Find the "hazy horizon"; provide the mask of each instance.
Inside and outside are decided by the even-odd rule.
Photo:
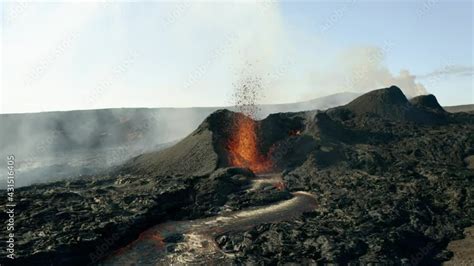
[[[56,110],[52,110],[36,112],[13,112],[9,113],[5,112],[1,113],[0,114],[32,114],[37,113],[60,112],[83,111],[103,110],[112,109],[181,109],[204,108],[221,108],[236,107],[232,105],[222,105],[220,106],[183,106],[179,107],[169,106],[138,106],[116,107],[93,108],[85,109],[74,109]],[[357,97],[355,94],[361,94],[356,92],[338,92],[336,93],[322,96],[310,99],[297,102],[292,102],[270,103],[266,103],[258,104],[263,106],[268,105],[289,105],[294,104],[296,105],[300,103],[306,102],[336,95],[349,94],[354,94],[354,96]],[[468,104],[444,105],[444,107],[457,106],[470,105],[474,104],[474,103],[466,103]]]
[[[53,110],[43,111],[40,113],[51,112],[58,112],[79,111],[97,110],[112,109],[141,109],[139,108],[148,109],[155,109],[159,108],[164,109],[180,109],[203,108],[222,108],[235,107],[235,105],[227,104],[228,105],[210,106],[183,106],[179,107],[171,106],[138,106],[116,107],[92,108],[87,109]],[[296,102],[291,102],[269,103],[264,103],[258,104],[263,106],[268,105],[286,105],[297,104],[314,100],[322,99],[328,97],[339,95],[350,94],[354,94],[354,96],[360,93],[354,92],[338,92],[336,93],[322,96],[309,99]],[[20,114],[37,113],[41,112],[18,112],[16,113],[0,113],[1,114]]]

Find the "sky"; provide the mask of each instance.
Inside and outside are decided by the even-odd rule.
[[[175,107],[224,106],[232,104],[232,93],[241,81],[250,75],[257,77],[263,82],[260,103],[280,103],[301,101],[341,92],[364,92],[392,85],[398,85],[408,97],[430,93],[435,94],[442,105],[474,104],[473,69],[473,1],[372,1],[351,0],[347,1],[266,2],[252,1],[222,2],[160,2],[156,1],[100,2],[1,2],[1,113],[14,113],[125,107]]]

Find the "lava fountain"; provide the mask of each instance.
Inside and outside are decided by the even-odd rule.
[[[257,131],[258,124],[253,120],[243,115],[238,115],[233,122],[233,130],[230,138],[228,142],[229,159],[230,165],[241,167],[246,167],[250,169],[255,173],[263,173],[271,171],[273,167],[273,164],[269,156],[261,153],[259,149]]]
[[[235,108],[241,113],[234,116],[232,123],[231,133],[227,143],[227,147],[229,154],[228,160],[231,166],[246,167],[250,169],[255,173],[265,173],[271,171],[273,167],[273,163],[269,155],[265,155],[261,153],[257,131],[258,129],[258,124],[255,120],[259,111],[258,102],[262,95],[264,82],[259,74],[260,72],[250,63],[245,65],[236,83],[234,83],[234,93],[233,95]]]

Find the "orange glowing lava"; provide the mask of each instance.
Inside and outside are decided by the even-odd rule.
[[[244,167],[248,167],[255,173],[262,173],[271,171],[273,165],[269,157],[260,153],[258,146],[258,138],[256,133],[257,125],[255,121],[249,118],[242,116],[238,116],[234,122],[234,129],[228,143],[229,155],[229,161],[232,166]]]

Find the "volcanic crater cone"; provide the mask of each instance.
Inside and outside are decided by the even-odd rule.
[[[141,155],[127,162],[119,171],[125,173],[163,175],[208,175],[218,168],[230,166],[246,167],[256,172],[270,172],[280,170],[278,166],[279,160],[273,161],[273,154],[283,142],[299,134],[304,130],[306,117],[305,113],[287,113],[273,114],[262,120],[256,121],[242,114],[223,109],[215,112],[205,119],[195,131],[175,145],[163,151],[154,152]]]
[[[410,102],[413,106],[430,111],[438,113],[444,113],[446,112],[443,108],[438,102],[435,96],[431,94],[427,95],[423,95],[417,96],[411,99]]]
[[[344,106],[332,108],[329,112],[345,119],[352,117],[375,117],[387,120],[398,121],[403,121],[426,124],[438,124],[447,122],[444,110],[439,104],[433,95],[426,95],[415,97],[410,101],[406,98],[401,89],[395,86],[391,87],[372,91],[360,96]]]

